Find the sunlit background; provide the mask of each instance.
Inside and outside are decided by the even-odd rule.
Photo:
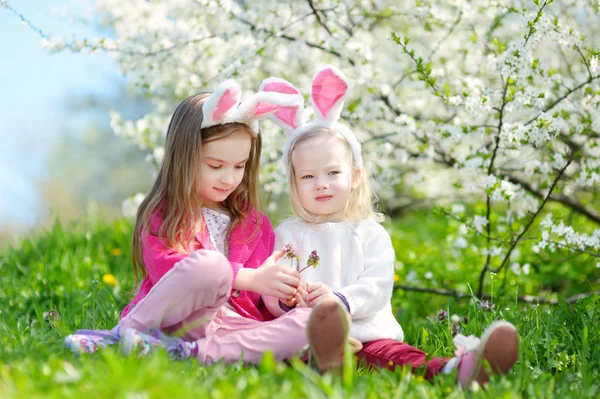
[[[19,17],[7,12],[0,13],[0,73],[1,79],[0,122],[0,247],[4,247],[18,237],[43,227],[57,215],[66,220],[76,218],[87,212],[95,211],[107,217],[118,216],[121,201],[137,190],[144,190],[150,182],[151,167],[143,161],[144,154],[131,145],[116,137],[110,129],[108,111],[113,108],[130,117],[141,114],[146,105],[144,101],[128,94],[125,81],[109,53],[90,54],[69,52],[51,53],[41,45],[42,37],[36,28],[46,34],[79,38],[110,34],[102,29],[99,21],[92,19],[91,0],[60,1],[29,0],[10,4],[33,25],[28,27]]]

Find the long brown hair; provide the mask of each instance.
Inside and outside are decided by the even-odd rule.
[[[228,230],[228,236],[248,215],[252,208],[260,208],[259,183],[260,156],[262,144],[260,135],[255,137],[247,124],[231,123],[201,129],[203,116],[202,107],[210,93],[200,93],[186,98],[176,109],[170,121],[166,137],[163,160],[157,177],[151,189],[138,208],[132,242],[132,258],[136,285],[147,273],[143,259],[141,237],[142,233],[152,234],[161,238],[167,246],[183,254],[189,253],[190,244],[204,228],[201,208],[203,199],[199,196],[201,180],[201,155],[203,143],[218,140],[243,131],[252,137],[250,154],[245,166],[244,175],[241,183],[222,204],[232,215]],[[160,215],[162,223],[158,231],[151,231],[150,223],[155,215]],[[256,211],[257,230],[259,223],[259,215]]]

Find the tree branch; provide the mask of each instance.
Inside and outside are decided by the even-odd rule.
[[[577,51],[580,55],[583,60],[584,64],[585,65],[589,75],[590,79],[593,79],[593,75],[590,69],[590,67],[584,55],[580,49],[579,46],[575,45],[575,47]]]
[[[324,46],[282,33],[279,37],[285,39],[289,41],[293,41],[302,43],[309,47],[314,48],[333,55],[341,59],[345,59],[347,61],[353,66],[355,65],[355,61],[350,58],[344,57],[338,52],[332,49],[328,49]],[[234,18],[238,19],[241,22],[249,26],[251,30],[264,32],[268,32],[270,38],[276,35],[265,28],[260,28],[251,22],[233,14]]]
[[[93,44],[85,43],[82,48],[95,49],[100,49],[109,52],[115,52],[123,54],[140,56],[145,57],[149,57],[164,53],[166,53],[189,44],[193,44],[218,37],[220,36],[214,34],[208,36],[186,40],[186,41],[167,47],[153,51],[139,51],[116,49],[110,49],[100,46],[97,47]],[[6,8],[11,13],[21,20],[21,22],[35,32],[43,39],[49,40],[51,36],[48,35],[30,21],[22,14],[17,11],[5,1],[0,1],[0,7]],[[70,51],[75,52],[79,51],[73,48],[73,43],[66,42],[65,47]]]
[[[600,74],[599,76],[589,78],[589,79],[581,83],[577,86],[567,91],[564,95],[557,99],[544,109],[542,113],[548,112],[549,111],[561,102],[571,94],[580,89],[586,85],[599,78],[600,78]],[[527,122],[525,124],[526,127],[539,118],[539,114],[532,118]]]
[[[477,297],[481,296],[483,289],[483,281],[487,270],[490,270],[491,272],[498,273],[505,265],[513,251],[521,239],[531,226],[544,207],[551,195],[551,194],[567,168],[571,163],[574,157],[570,156],[564,167],[560,169],[550,188],[542,203],[526,225],[516,239],[512,240],[510,247],[500,265],[498,268],[492,270],[488,268],[483,270],[480,275],[479,286],[477,292]]]
[[[491,199],[491,195],[486,191],[486,214],[487,222],[486,229],[488,238],[487,239],[487,248],[488,252],[484,266],[479,278],[479,285],[480,289],[478,292],[478,296],[480,296],[486,271],[490,270],[491,254]],[[494,173],[494,161],[495,161],[500,141],[500,135],[502,130],[503,124],[504,110],[507,103],[506,94],[510,78],[507,78],[503,89],[502,100],[502,104],[499,110],[499,122],[497,128],[497,133],[494,138],[494,147],[488,170],[488,176]]]
[[[459,292],[457,291],[409,286],[401,285],[394,285],[394,290],[399,290],[431,294],[452,297],[458,300],[470,298],[474,298],[472,294]],[[532,296],[526,295],[528,296],[518,296],[517,298],[518,302],[532,304],[543,304],[556,305],[559,303],[558,299],[550,299]],[[592,292],[582,293],[571,296],[564,299],[566,303],[573,303],[591,296],[600,295],[600,291],[594,291]],[[492,299],[492,296],[488,294],[483,295],[478,297],[478,299]]]
[[[585,216],[590,220],[600,225],[600,215],[592,209],[588,209],[582,204],[562,194],[550,196],[550,201],[555,201],[567,206],[581,214]],[[521,186],[530,193],[538,198],[543,198],[543,194],[535,189],[527,182],[513,175],[509,174],[504,175],[512,184],[517,184]]]
[[[459,12],[457,19],[455,21],[447,33],[446,36],[439,41],[438,42],[436,46],[431,52],[428,57],[430,60],[440,48],[443,42],[447,40],[454,31],[460,22],[462,18],[462,12]]]
[[[529,30],[527,34],[526,33],[525,41],[524,45],[526,45],[529,39],[535,32],[536,31],[534,25],[539,21],[542,16],[543,12],[543,9],[550,3],[546,0],[545,0],[543,4],[539,9],[533,22],[528,22]]]
[[[326,25],[322,18],[320,11],[316,9],[314,5],[312,0],[307,0],[308,3],[319,24],[325,29],[330,36],[333,36],[331,31],[330,30]]]
[[[408,115],[409,115],[415,119],[420,121],[424,120],[423,116],[421,115],[411,115],[402,111],[394,106],[391,102],[389,96],[381,94],[375,98],[379,98],[396,116],[399,116],[403,114]]]

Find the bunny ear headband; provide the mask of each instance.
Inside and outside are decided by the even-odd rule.
[[[348,127],[338,122],[344,102],[347,96],[349,85],[347,78],[340,70],[333,66],[327,65],[317,71],[312,81],[311,98],[315,116],[313,121],[305,124],[302,104],[293,110],[287,109],[280,110],[270,114],[269,118],[289,135],[283,151],[283,160],[287,174],[289,152],[298,138],[303,134],[316,128],[323,127],[334,130],[345,138],[351,148],[356,167],[361,168],[363,163],[361,152],[361,146],[356,137]],[[280,78],[271,77],[263,81],[260,87],[261,92],[277,93],[300,96],[300,92],[290,83]]]
[[[203,115],[203,120],[201,126],[203,128],[230,123],[240,123],[248,125],[256,136],[259,132],[258,120],[266,117],[275,112],[289,113],[298,111],[303,105],[303,99],[300,94],[272,92],[261,92],[255,93],[247,100],[240,102],[241,98],[241,90],[238,84],[233,80],[229,79],[222,82],[212,94],[207,98],[202,107]]]

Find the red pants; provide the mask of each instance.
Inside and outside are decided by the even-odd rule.
[[[425,373],[425,379],[430,380],[436,375],[440,373],[443,367],[450,359],[448,358],[433,358],[426,360],[427,355],[422,351],[407,344],[389,339],[381,339],[363,343],[363,349],[357,353],[357,358],[364,364],[369,367],[381,367],[393,370],[398,366],[410,365],[414,371],[423,365]]]

